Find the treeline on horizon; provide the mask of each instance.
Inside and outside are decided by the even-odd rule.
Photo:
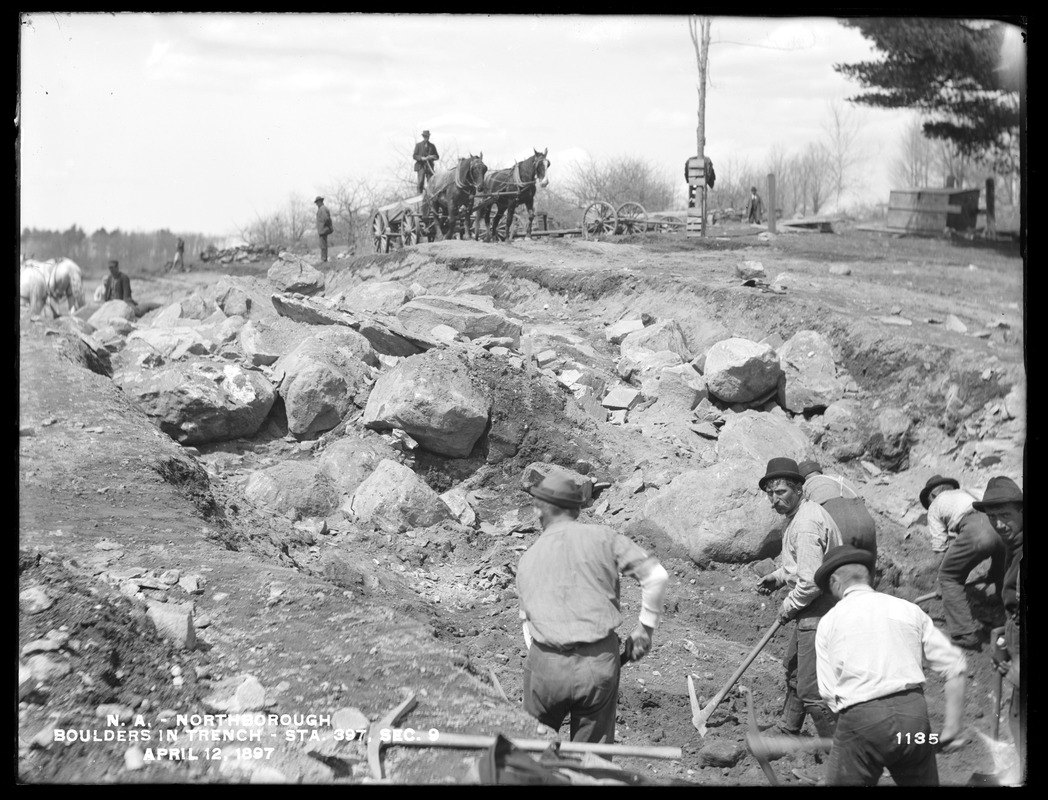
[[[101,229],[90,235],[75,224],[66,231],[26,228],[21,232],[20,251],[23,258],[39,260],[67,257],[76,262],[85,274],[97,276],[105,274],[109,260],[115,259],[120,262],[121,270],[130,275],[158,273],[167,270],[173,263],[177,241],[180,236],[185,242],[184,260],[187,264],[199,260],[200,254],[210,246],[222,248],[225,239],[193,233],[174,233],[166,229],[152,232],[124,232],[117,230],[111,232]]]

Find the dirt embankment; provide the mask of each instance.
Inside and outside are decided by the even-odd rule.
[[[266,688],[266,710],[281,714],[330,714],[353,707],[375,722],[411,691],[421,702],[403,724],[452,732],[536,735],[535,724],[519,707],[523,655],[512,576],[520,553],[536,536],[518,473],[532,459],[591,469],[614,483],[641,464],[673,474],[688,462],[671,440],[646,440],[633,429],[602,427],[546,388],[484,365],[506,405],[528,412],[492,422],[520,439],[516,455],[502,460],[418,458],[417,469],[436,489],[467,483],[494,533],[448,525],[397,538],[348,524],[329,537],[312,538],[243,501],[242,482],[251,469],[309,453],[270,426],[265,435],[188,454],[156,430],[109,381],[78,364],[76,340],[57,326],[23,320],[20,341],[20,589],[41,586],[56,602],[44,612],[20,612],[19,646],[41,639],[65,643],[46,653],[69,669],[20,698],[19,777],[26,782],[239,782],[253,779],[352,784],[367,780],[366,752],[359,742],[314,746],[269,729],[262,759],[165,760],[127,769],[127,739],[66,745],[54,742],[53,728],[106,731],[105,703],[142,715],[146,730],[163,730],[162,712],[204,713],[223,680],[250,673]],[[499,246],[450,242],[329,265],[328,295],[374,277],[420,283],[430,291],[487,293],[530,323],[563,328],[608,354],[602,324],[644,312],[678,319],[695,348],[728,334],[757,339],[813,328],[827,337],[868,401],[905,406],[920,423],[911,472],[937,464],[979,474],[959,458],[964,412],[1001,398],[1022,375],[1022,264],[1014,255],[868,236],[782,237],[767,243],[751,237],[696,243],[649,236],[622,243],[550,241]],[[752,592],[752,571],[738,564],[698,570],[677,547],[636,519],[637,505],[625,502],[608,510],[609,518],[661,558],[672,576],[668,607],[651,656],[623,671],[618,732],[620,742],[681,745],[684,759],[671,762],[620,759],[622,765],[655,777],[715,785],[765,785],[765,777],[744,750],[745,708],[741,696],[726,699],[703,740],[691,725],[685,677],[694,673],[700,693],[711,696],[773,621],[776,603]],[[186,653],[155,637],[121,587],[172,570],[200,577],[200,594],[155,581],[138,589],[147,598],[194,603],[200,645]],[[988,731],[989,658],[973,656],[968,701],[971,744],[939,759],[943,784],[962,785],[972,771],[992,772],[992,752],[978,734]],[[391,747],[384,761],[394,783],[466,781],[475,752]],[[762,726],[776,719],[782,699],[782,636],[771,643],[746,673]],[[884,525],[882,552],[899,564],[922,559],[922,543],[898,525]],[[784,272],[785,295],[740,286],[733,265],[759,259],[771,279]],[[924,473],[891,477],[876,490],[909,494]],[[795,784],[791,766],[814,766],[809,758],[775,763],[782,781]],[[159,282],[149,287],[161,301],[193,288]],[[973,331],[991,330],[988,339],[945,329],[951,313]],[[625,618],[635,615],[640,593],[623,585]],[[739,751],[722,762],[708,757],[711,742]],[[929,690],[934,726],[941,723],[941,690]],[[219,277],[193,273],[194,286]],[[880,317],[908,319],[909,326],[882,322]],[[956,454],[939,454],[951,437]]]

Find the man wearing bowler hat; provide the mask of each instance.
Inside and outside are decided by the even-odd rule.
[[[933,552],[944,554],[938,573],[947,631],[954,643],[962,647],[978,650],[983,640],[983,631],[972,615],[965,591],[965,582],[971,571],[988,557],[991,561],[989,576],[996,586],[998,599],[1001,594],[1007,558],[1006,544],[984,513],[974,508],[975,498],[959,486],[959,482],[953,478],[936,475],[929,479],[920,493],[920,502],[927,511],[927,528]]]
[[[638,579],[642,593],[640,617],[625,647],[631,661],[637,661],[650,651],[652,634],[661,613],[668,576],[662,565],[628,538],[608,526],[579,523],[578,517],[587,497],[570,474],[555,469],[529,490],[543,531],[539,538],[522,556],[517,569],[517,584],[525,641],[529,649],[524,670],[523,709],[555,731],[569,715],[571,741],[614,743],[620,665],[619,640],[615,631],[622,622],[619,599],[619,573]]]
[[[759,481],[759,488],[767,494],[774,510],[789,520],[782,539],[781,566],[761,579],[756,586],[758,593],[767,594],[785,585],[790,588],[780,607],[779,620],[782,624],[797,619],[783,662],[787,673],[787,693],[782,718],[777,725],[781,733],[792,736],[800,735],[805,716],[810,716],[819,735],[827,738],[833,735],[834,721],[832,714],[819,693],[816,669],[814,639],[819,620],[833,604],[833,598],[822,592],[814,582],[814,576],[828,550],[842,544],[841,534],[834,520],[819,504],[802,498],[804,480],[794,459],[779,457],[768,462],[766,473]]]
[[[330,212],[324,204],[324,198],[321,196],[317,196],[314,201],[317,206],[316,223],[317,230],[320,242],[321,261],[326,263],[328,251],[328,237],[333,231],[333,224]]]
[[[875,560],[868,551],[848,545],[830,548],[815,575],[815,584],[838,601],[819,621],[815,642],[819,690],[824,700],[838,716],[826,773],[827,785],[876,785],[886,767],[898,786],[938,786],[935,751],[955,740],[962,732],[967,665],[963,652],[949,642],[924,611],[911,602],[875,591],[870,584]],[[942,732],[932,732],[923,687],[925,682],[924,661],[945,680],[945,717]]]
[[[422,133],[422,141],[416,143],[413,153],[414,169],[417,174],[417,192],[422,195],[427,178],[434,174],[434,164],[439,157],[436,146],[430,142],[430,131],[425,129]]]
[[[986,514],[991,523],[1009,547],[1009,561],[1003,580],[1002,599],[1006,617],[1006,625],[990,634],[995,642],[1000,635],[1004,638],[1003,659],[996,665],[1011,687],[1008,725],[1016,750],[1020,772],[1016,779],[1021,783],[1025,780],[1026,751],[1025,744],[1026,720],[1026,694],[1020,681],[1022,572],[1023,568],[1023,492],[1014,481],[1005,476],[998,476],[990,479],[981,501],[973,503],[973,508]]]

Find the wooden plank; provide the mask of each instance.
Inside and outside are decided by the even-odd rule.
[[[955,214],[964,212],[964,207],[960,205],[951,205],[938,206],[934,205],[919,205],[915,207],[903,205],[889,205],[888,211],[898,211],[936,213],[942,213]]]
[[[917,212],[909,211],[889,211],[886,220],[887,227],[910,230],[942,231],[946,226],[946,213]]]

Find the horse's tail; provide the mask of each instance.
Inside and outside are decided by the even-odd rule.
[[[69,274],[69,285],[70,313],[75,313],[76,309],[83,308],[86,304],[81,271],[78,265],[70,260],[66,260]]]
[[[29,303],[31,315],[36,316],[41,314],[47,301],[48,295],[46,280],[43,272],[34,266],[24,268],[20,277],[20,297]]]

